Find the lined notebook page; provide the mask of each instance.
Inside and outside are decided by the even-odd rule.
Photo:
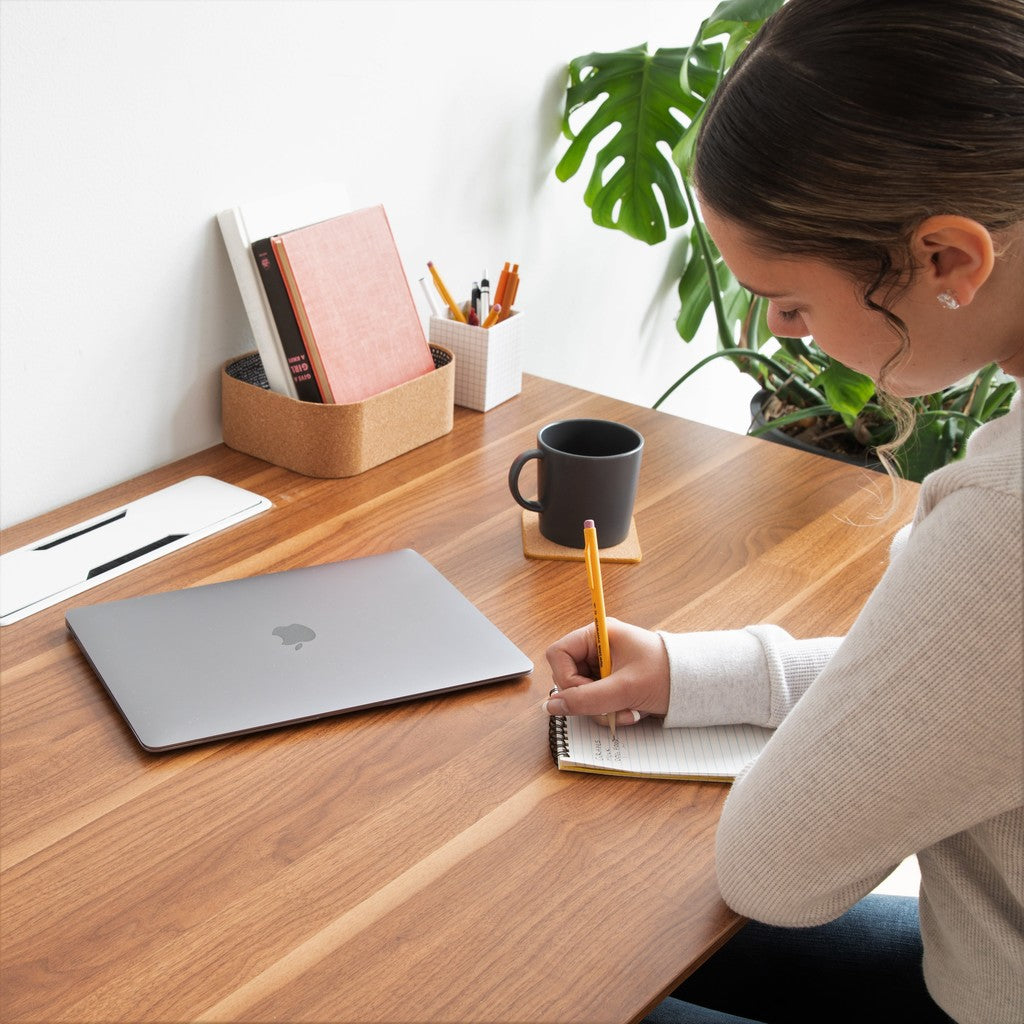
[[[664,729],[659,719],[644,719],[635,726],[618,728],[613,741],[609,728],[597,724],[587,717],[552,718],[551,736],[552,750],[560,769],[665,778],[727,781],[732,779],[750,762],[756,758],[774,731],[750,725],[740,725],[687,729]]]

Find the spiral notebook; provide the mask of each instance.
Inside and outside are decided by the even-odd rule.
[[[658,718],[645,718],[634,726],[618,728],[613,739],[609,729],[586,717],[555,717],[549,720],[549,741],[552,755],[559,769],[604,774],[682,780],[715,781],[731,781],[757,757],[775,730],[748,725],[729,725],[699,728],[664,728]]]

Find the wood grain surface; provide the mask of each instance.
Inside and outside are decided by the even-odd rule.
[[[453,433],[354,478],[309,479],[218,446],[4,531],[0,540],[8,551],[191,475],[210,474],[267,496],[272,510],[2,629],[0,780],[0,1016],[4,1022],[219,1021],[340,1022],[625,1022],[641,1016],[743,924],[721,901],[715,883],[712,844],[725,786],[559,773],[552,765],[541,703],[551,686],[544,649],[589,616],[589,596],[581,564],[524,558],[518,508],[506,489],[507,468],[547,421],[576,416],[619,419],[647,438],[635,515],[643,561],[603,567],[608,613],[653,629],[718,629],[772,620],[801,637],[846,631],[885,566],[890,535],[911,513],[917,488],[901,485],[894,516],[885,477],[529,376],[521,395],[483,415],[457,408]],[[421,552],[533,659],[536,670],[523,679],[161,755],[147,754],[137,745],[64,627],[67,607],[348,558],[404,547]]]

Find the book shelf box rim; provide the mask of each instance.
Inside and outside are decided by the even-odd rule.
[[[450,432],[453,425],[455,358],[450,349],[431,343],[434,370],[355,404],[324,404],[300,401],[270,390],[257,351],[227,360],[221,371],[223,441],[229,447],[309,477],[332,478],[354,476]]]

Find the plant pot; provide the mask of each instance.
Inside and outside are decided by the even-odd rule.
[[[764,408],[769,399],[773,397],[772,392],[762,388],[751,398],[750,407],[752,421],[748,433],[759,431],[756,436],[799,450],[819,455],[849,464],[880,472],[886,471],[872,449],[859,445],[848,431],[844,434],[851,451],[837,450],[809,442],[780,428],[769,427],[761,433],[760,430],[770,423],[765,414]]]

